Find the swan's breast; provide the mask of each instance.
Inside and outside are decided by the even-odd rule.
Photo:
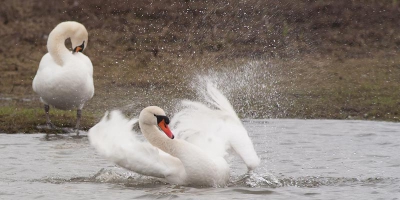
[[[187,175],[186,183],[190,185],[209,185],[218,186],[225,185],[229,178],[229,167],[227,163],[224,158],[220,157],[213,157],[206,153],[198,147],[183,140],[176,139],[176,153],[179,154],[178,158],[180,159],[183,165]]]
[[[94,95],[94,87],[92,73],[93,69],[91,63],[89,67],[87,62],[77,59],[78,57],[71,55],[70,59],[62,66],[60,66],[52,60],[50,55],[46,54],[40,63],[39,69],[33,81],[33,88],[35,92],[39,94],[42,100],[46,103],[54,106],[60,109],[70,109],[76,107],[80,107]]]

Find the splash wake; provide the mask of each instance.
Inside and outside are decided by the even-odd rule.
[[[262,174],[252,173],[250,174],[246,174],[235,177],[231,177],[231,180],[227,187],[248,187],[252,188],[256,187],[265,188],[293,187],[308,188],[315,188],[323,186],[332,186],[371,185],[371,186],[379,184],[391,184],[400,181],[395,178],[381,177],[360,178],[344,177],[319,177],[315,176],[297,177],[282,177],[278,178],[271,174]],[[74,177],[67,179],[63,178],[49,177],[37,180],[33,180],[32,182],[40,182],[56,184],[71,183],[107,183],[123,185],[130,187],[154,187],[168,184],[155,178],[139,175],[135,173],[121,173],[108,169],[102,169],[92,176],[86,177]]]

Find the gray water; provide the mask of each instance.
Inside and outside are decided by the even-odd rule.
[[[212,199],[373,199],[400,199],[400,123],[360,121],[316,120],[245,120],[244,123],[255,145],[256,151],[262,159],[261,165],[253,174],[246,174],[245,166],[235,158],[231,158],[232,172],[229,186],[222,188],[195,188],[165,184],[153,178],[138,175],[120,168],[99,156],[89,144],[87,137],[77,138],[67,135],[57,136],[46,140],[44,134],[18,134],[14,135],[0,134],[0,199]]]

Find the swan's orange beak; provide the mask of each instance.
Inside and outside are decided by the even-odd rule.
[[[79,46],[77,46],[74,50],[74,52],[82,52],[83,49]]]
[[[85,41],[83,41],[83,43],[79,46],[77,46],[74,48],[72,53],[78,52],[82,52],[85,47],[84,43],[85,45]]]
[[[169,138],[174,139],[174,135],[173,134],[166,123],[165,122],[164,118],[161,122],[160,120],[160,124],[159,122],[158,125],[161,129]]]

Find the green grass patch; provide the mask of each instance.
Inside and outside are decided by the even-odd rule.
[[[39,132],[52,133],[56,133],[60,130],[49,130],[37,129],[37,125],[45,125],[46,121],[45,114],[43,109],[35,108],[29,108],[10,106],[2,106],[0,109],[0,132],[5,133],[35,133]],[[66,111],[51,109],[50,112],[50,118],[55,126],[60,127],[66,127],[71,128],[75,127],[76,119],[76,111]],[[81,130],[87,130],[97,122],[98,118],[97,116],[91,113],[87,112],[83,112],[81,124]]]

